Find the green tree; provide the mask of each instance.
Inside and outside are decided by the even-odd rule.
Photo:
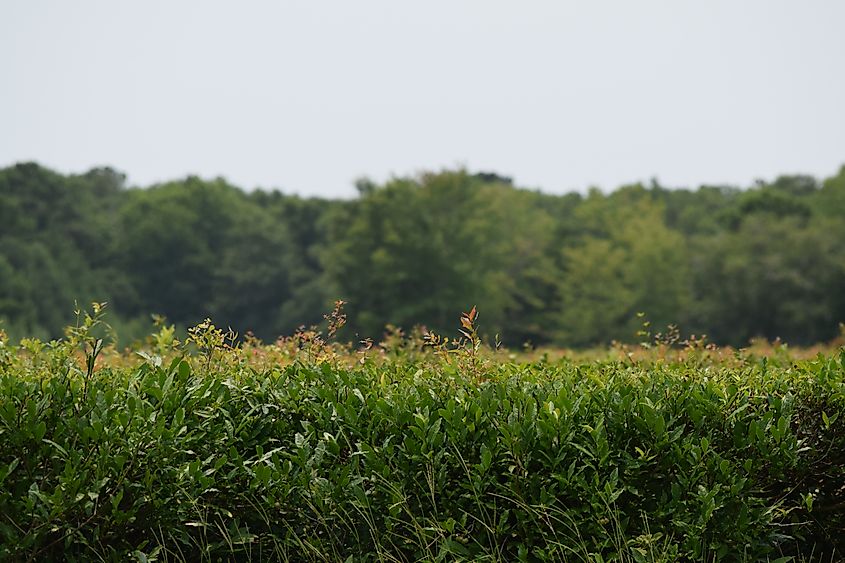
[[[768,214],[755,214],[745,218],[738,230],[698,242],[696,248],[701,258],[696,265],[696,310],[700,323],[717,342],[744,345],[753,337],[782,338],[788,342],[805,344],[832,338],[839,320],[835,303],[845,284],[845,262],[840,244],[822,226],[809,226],[799,217],[774,219]]]
[[[330,237],[322,259],[328,276],[336,283],[340,296],[350,302],[351,329],[362,336],[378,337],[387,322],[406,327],[421,323],[437,331],[453,334],[458,313],[476,304],[482,312],[482,328],[491,336],[496,332],[513,340],[540,334],[542,329],[530,315],[544,306],[532,293],[534,288],[550,284],[550,261],[544,255],[553,230],[550,217],[542,210],[542,199],[536,194],[514,190],[504,183],[470,176],[464,171],[424,175],[417,179],[396,179],[379,188],[370,183],[359,183],[361,197],[328,218]]]
[[[233,210],[243,195],[237,190],[221,181],[205,182],[197,178],[189,178],[182,182],[172,183],[144,190],[131,190],[129,200],[121,210],[119,237],[120,267],[132,281],[135,295],[127,296],[116,305],[129,315],[163,313],[177,323],[194,324],[209,314],[209,306],[213,299],[217,264],[234,218]]]
[[[616,340],[629,341],[634,337],[639,324],[636,313],[645,312],[656,327],[686,322],[689,302],[690,282],[686,243],[682,236],[665,225],[663,205],[655,203],[640,185],[607,197],[594,190],[578,211],[584,235],[562,249],[564,269],[560,281],[560,304],[557,334],[562,343],[579,346]]]

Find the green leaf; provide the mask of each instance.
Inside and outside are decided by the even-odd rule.
[[[183,360],[179,362],[178,367],[178,375],[182,381],[186,381],[191,374],[191,366],[189,362]]]
[[[482,470],[487,470],[491,466],[492,460],[492,453],[485,443],[481,449],[481,464]]]
[[[0,484],[2,484],[5,479],[12,473],[19,464],[19,459],[15,457],[7,466],[7,467],[0,471]]]
[[[33,435],[37,441],[41,441],[46,433],[46,429],[47,429],[45,421],[40,421],[33,429]]]

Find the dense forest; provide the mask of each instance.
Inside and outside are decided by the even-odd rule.
[[[388,324],[407,328],[419,324],[452,334],[459,312],[477,304],[483,332],[511,347],[529,343],[579,347],[634,339],[643,311],[656,329],[675,323],[684,334],[705,334],[716,343],[742,345],[757,336],[801,344],[833,339],[845,317],[845,169],[822,181],[806,176],[786,176],[749,187],[703,186],[695,190],[665,188],[656,182],[626,186],[608,194],[594,189],[585,194],[552,195],[516,187],[508,178],[457,170],[393,179],[382,185],[359,180],[357,198],[350,200],[303,198],[274,191],[246,192],[220,179],[189,178],[145,188],[129,188],[123,175],[107,167],[79,175],[62,175],[31,162],[0,169],[0,327],[14,339],[25,336],[56,337],[71,320],[75,302],[108,301],[112,326],[124,344],[150,331],[152,313],[185,328],[211,316],[215,323],[268,340],[318,322],[335,299],[346,299],[349,322],[342,339],[379,338]]]

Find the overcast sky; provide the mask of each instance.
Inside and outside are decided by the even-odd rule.
[[[276,188],[305,195],[350,196],[354,179],[365,175],[379,181],[428,169],[460,166],[512,176],[519,185],[560,193],[596,185],[606,189],[654,177],[673,187],[725,182],[740,185],[786,173],[833,174],[845,160],[845,1],[734,0],[422,1],[113,1],[25,0],[0,6],[0,166],[31,159],[65,173],[107,164],[127,173],[131,184],[143,185],[193,174],[224,177],[243,188]]]

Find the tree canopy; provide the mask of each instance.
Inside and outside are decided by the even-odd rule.
[[[610,193],[552,195],[516,187],[509,178],[454,169],[384,182],[359,181],[359,196],[352,200],[305,199],[276,192],[245,192],[221,179],[207,180],[193,177],[144,188],[126,187],[125,176],[107,167],[79,175],[61,175],[31,162],[0,169],[0,326],[13,336],[58,337],[77,303],[108,301],[118,336],[129,340],[148,331],[150,314],[159,314],[184,327],[210,316],[219,324],[269,340],[320,321],[335,299],[348,301],[349,322],[344,339],[379,338],[387,323],[408,328],[416,324],[451,334],[459,312],[478,305],[483,332],[513,347],[528,343],[585,346],[633,339],[643,311],[656,327],[674,323],[687,333],[705,334],[718,343],[742,345],[757,336],[802,344],[834,338],[845,315],[845,169],[821,182],[809,176],[785,176],[749,187],[703,186],[695,190],[665,188],[659,184],[626,186]]]

